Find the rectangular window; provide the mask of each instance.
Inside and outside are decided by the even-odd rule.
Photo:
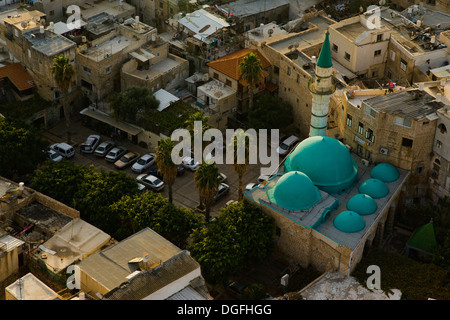
[[[381,54],[381,50],[375,50],[374,52],[374,56],[380,56]]]
[[[230,80],[228,79],[226,79],[226,83],[225,84],[230,87],[231,87],[232,84]]]
[[[300,74],[297,74],[297,83],[300,83]]]
[[[364,112],[370,116],[374,118],[375,118],[376,114],[376,111],[368,106],[366,105],[364,105]]]
[[[438,140],[436,140],[436,147],[440,149],[442,146],[442,142]]]
[[[291,69],[289,66],[287,69],[287,75],[291,75]]]
[[[348,61],[350,61],[351,57],[349,53],[345,52],[345,59]]]
[[[364,125],[360,122],[359,121],[358,129],[358,133],[362,135],[364,132]]]
[[[107,67],[105,71],[106,71],[106,74],[110,74],[111,73],[111,69],[112,69],[110,65],[109,67]]]
[[[407,62],[405,60],[401,59],[400,65],[400,69],[406,72],[407,68]]]
[[[219,79],[219,75],[216,73],[214,73],[213,76],[213,78],[218,80]]]
[[[279,67],[275,66],[274,67],[274,72],[275,74],[279,74]]]
[[[377,42],[382,41],[383,41],[383,34],[378,34],[377,37]]]
[[[408,119],[400,117],[395,117],[394,121],[395,125],[403,126],[406,127],[411,128],[412,124],[412,123],[411,119]]]
[[[395,53],[392,49],[390,52],[390,59],[393,61],[395,61]]]
[[[413,140],[406,138],[402,138],[402,146],[411,148],[413,144]]]
[[[338,52],[338,46],[335,44],[333,44],[333,51]]]
[[[369,128],[366,132],[366,139],[372,142],[373,144],[374,140],[374,134],[372,130],[370,129]]]
[[[346,122],[347,126],[351,127],[352,125],[352,116],[348,114],[347,113],[347,118]]]
[[[88,74],[90,75],[91,73],[91,69],[84,66],[83,65],[83,70]]]

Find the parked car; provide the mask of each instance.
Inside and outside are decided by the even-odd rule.
[[[230,186],[224,183],[220,183],[220,184],[217,191],[216,192],[215,197],[214,195],[214,200],[217,201],[227,194],[229,192]]]
[[[188,169],[192,171],[196,171],[198,168],[200,164],[200,163],[194,160],[194,158],[190,157],[184,157],[182,160],[182,165],[187,169]]]
[[[159,169],[155,167],[148,169],[148,174],[150,174],[160,179],[161,180],[163,180],[163,175],[159,170]]]
[[[260,184],[256,183],[250,183],[246,185],[244,192],[246,192],[258,186]]]
[[[100,144],[95,150],[94,153],[97,156],[101,157],[105,157],[109,152],[112,148],[116,146],[116,143],[113,141],[105,141],[101,143]]]
[[[99,144],[100,142],[100,135],[89,135],[87,139],[82,143],[80,147],[80,151],[83,153],[93,153]]]
[[[51,162],[59,162],[63,160],[63,157],[57,152],[51,149],[47,151],[46,151],[47,157]]]
[[[143,172],[152,166],[155,162],[156,157],[154,153],[149,153],[142,156],[133,164],[131,168],[134,172],[138,173],[142,173]]]
[[[299,142],[299,138],[293,135],[292,135],[287,138],[283,140],[282,141],[277,149],[277,153],[281,156],[283,156],[290,152],[291,149]]]
[[[110,152],[106,155],[105,160],[109,162],[115,162],[119,159],[128,151],[126,147],[122,146],[117,146],[115,147],[109,151]]]
[[[51,149],[55,151],[63,157],[66,158],[70,158],[74,156],[75,155],[75,151],[73,147],[72,146],[68,144],[63,142],[64,143],[57,143],[50,146],[50,150]]]
[[[115,167],[119,169],[123,169],[129,166],[139,158],[140,154],[135,152],[129,152],[124,155],[118,160],[114,163]]]
[[[142,184],[138,182],[137,184],[138,188],[139,191],[144,192],[147,190],[145,185]]]
[[[219,173],[218,178],[219,183],[226,182],[227,180],[227,176],[225,174],[221,173]]]
[[[160,179],[150,174],[141,174],[136,178],[138,182],[142,184],[146,187],[154,191],[159,191],[163,189],[164,187],[164,182]]]

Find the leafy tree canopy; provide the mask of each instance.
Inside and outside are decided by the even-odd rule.
[[[245,202],[241,201],[229,205],[222,209],[216,220],[210,223],[204,228],[195,230],[191,237],[191,241],[189,249],[193,258],[200,263],[202,269],[202,273],[207,281],[213,283],[226,281],[229,276],[233,275],[242,270],[246,263],[260,261],[269,255],[272,247],[272,238],[274,226],[273,219],[259,209]]]
[[[201,226],[201,216],[196,215],[194,211],[181,207],[179,208],[172,204],[159,193],[147,192],[124,197],[110,206],[111,210],[115,216],[121,216],[124,237],[130,235],[146,227],[149,227],[179,247],[183,249],[189,236],[193,231]]]
[[[266,93],[257,98],[253,107],[248,112],[248,119],[249,127],[257,130],[260,129],[282,129],[292,123],[293,118],[292,111],[292,106],[288,102],[280,100],[279,98]]]
[[[114,116],[118,119],[132,123],[136,123],[138,118],[137,117],[138,114],[149,115],[158,108],[160,102],[155,98],[150,90],[146,87],[131,86],[124,91],[117,95],[112,99],[112,105]]]
[[[44,151],[48,148],[48,142],[41,139],[34,129],[24,123],[12,121],[4,118],[0,116],[0,175],[12,180],[23,179],[27,175],[31,174],[41,163],[45,162],[47,156]]]

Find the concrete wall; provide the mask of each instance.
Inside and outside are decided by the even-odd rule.
[[[0,283],[6,279],[10,276],[16,273],[18,273],[19,269],[19,265],[18,254],[19,248],[15,248],[15,249],[8,252],[3,252],[5,251],[0,250]]]

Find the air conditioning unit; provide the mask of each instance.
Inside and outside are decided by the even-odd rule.
[[[380,148],[380,153],[386,155],[388,154],[388,149],[386,148]]]
[[[369,166],[369,161],[365,159],[361,159],[361,161],[365,166]]]

